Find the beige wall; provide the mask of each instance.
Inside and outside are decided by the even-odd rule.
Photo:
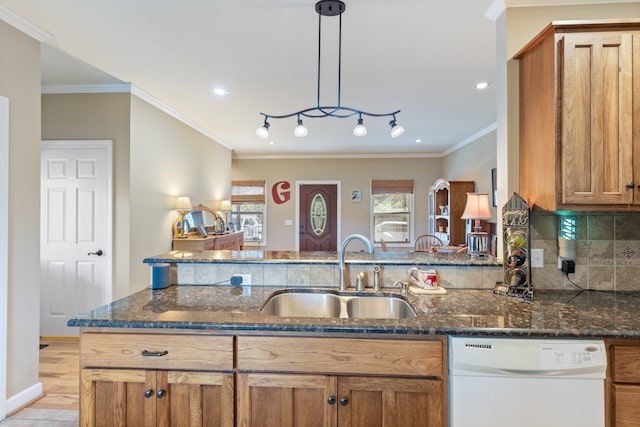
[[[7,351],[7,395],[8,399],[38,383],[39,300],[40,296],[39,267],[39,175],[40,151],[40,43],[1,21],[0,22],[0,95],[9,98],[9,222],[8,267],[8,348],[0,351]]]
[[[193,205],[201,203],[210,206],[213,200],[228,199],[230,193],[231,151],[137,97],[131,96],[131,120],[130,221],[130,252],[131,266],[129,292],[140,290],[149,285],[149,268],[142,262],[144,258],[171,250],[172,225],[178,214],[174,209],[176,196],[189,196]]]
[[[193,203],[210,204],[210,200],[228,197],[230,182],[231,155],[229,150],[212,140],[139,98],[126,93],[114,94],[51,94],[42,96],[42,139],[109,139],[114,141],[113,246],[113,299],[122,297],[149,285],[148,267],[142,263],[144,258],[171,250],[172,224],[178,214],[173,209],[176,195],[190,196]]]
[[[489,193],[491,199],[492,188],[491,175],[491,169],[496,168],[496,132],[493,131],[443,158],[443,174],[447,179],[460,181],[471,180],[476,182],[475,192]],[[494,223],[497,219],[496,214],[496,208],[492,208],[493,219],[490,221]]]
[[[435,158],[403,159],[353,158],[347,159],[233,159],[232,179],[266,179],[267,191],[267,247],[261,248],[267,250],[295,250],[296,225],[284,226],[285,219],[295,220],[297,198],[295,193],[296,181],[341,181],[341,235],[338,240],[352,233],[370,236],[370,179],[414,179],[415,209],[417,220],[415,226],[416,235],[427,232],[426,213],[427,190],[442,173],[441,160]],[[271,194],[271,188],[274,183],[285,180],[291,183],[292,197],[288,202],[278,205],[274,203]],[[362,196],[361,203],[350,202],[351,189],[360,189]]]

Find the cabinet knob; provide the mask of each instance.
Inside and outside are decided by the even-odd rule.
[[[147,390],[145,390],[144,395],[145,398],[150,398],[153,394],[153,390],[149,389]]]
[[[159,398],[161,398],[165,396],[166,392],[165,390],[158,390],[156,393],[156,397]]]
[[[626,184],[626,188],[631,189],[633,189],[635,186],[633,182],[629,182],[631,183]]]
[[[346,397],[342,397],[340,400],[340,404],[343,406],[345,406],[349,403],[349,399]]]
[[[334,397],[333,395],[328,397],[327,402],[331,405],[335,404],[336,400],[335,395]]]

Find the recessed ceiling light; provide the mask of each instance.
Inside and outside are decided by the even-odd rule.
[[[422,141],[422,139],[420,138],[416,138],[415,142],[417,143],[421,143]]]
[[[273,145],[276,143],[273,141],[269,141],[268,143],[269,145]]]
[[[488,82],[478,82],[475,86],[476,89],[481,90],[488,88],[489,84]]]
[[[220,87],[217,87],[213,89],[213,93],[216,95],[223,96],[228,94],[230,92],[224,88]]]

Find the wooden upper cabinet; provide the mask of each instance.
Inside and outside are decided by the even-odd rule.
[[[634,173],[640,162],[640,19],[632,22],[554,22],[515,56],[520,62],[520,193],[529,205],[548,210],[574,209],[579,210],[611,210],[633,208],[640,211],[640,172]]]
[[[562,107],[562,147],[563,169],[562,177],[563,203],[628,204],[633,202],[633,192],[625,186],[634,182],[632,161],[632,34],[606,33],[567,34],[560,40],[562,53],[562,82],[561,89]]]

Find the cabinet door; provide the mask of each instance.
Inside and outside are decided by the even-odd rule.
[[[157,389],[166,391],[165,395],[157,400],[157,426],[186,427],[232,427],[234,422],[234,394],[233,373],[227,373],[177,371],[157,371]]]
[[[613,384],[613,403],[614,407],[613,414],[613,421],[612,425],[616,427],[640,427],[640,386],[636,385],[627,385]]]
[[[178,371],[164,371],[121,369],[82,369],[81,374],[81,426],[122,426],[201,427],[232,427],[234,420],[234,402],[233,373],[217,373]]]
[[[338,418],[339,427],[413,427],[440,427],[445,426],[445,417],[443,403],[443,381],[437,380],[394,378],[353,377],[338,377],[338,399],[339,403]]]
[[[633,202],[633,189],[626,188],[627,183],[633,183],[632,154],[633,109],[632,102],[632,35],[616,33],[592,33],[588,34],[566,34],[561,45],[561,115],[559,119],[561,124],[562,178],[562,202],[568,204],[628,204]]]
[[[114,369],[82,369],[80,375],[80,425],[84,427],[94,426],[99,427],[152,426],[156,426],[156,401],[155,397],[156,385],[156,375],[154,371]]]
[[[238,426],[273,427],[335,427],[337,418],[336,411],[337,404],[335,400],[336,376],[283,374],[237,374],[237,412]]]

